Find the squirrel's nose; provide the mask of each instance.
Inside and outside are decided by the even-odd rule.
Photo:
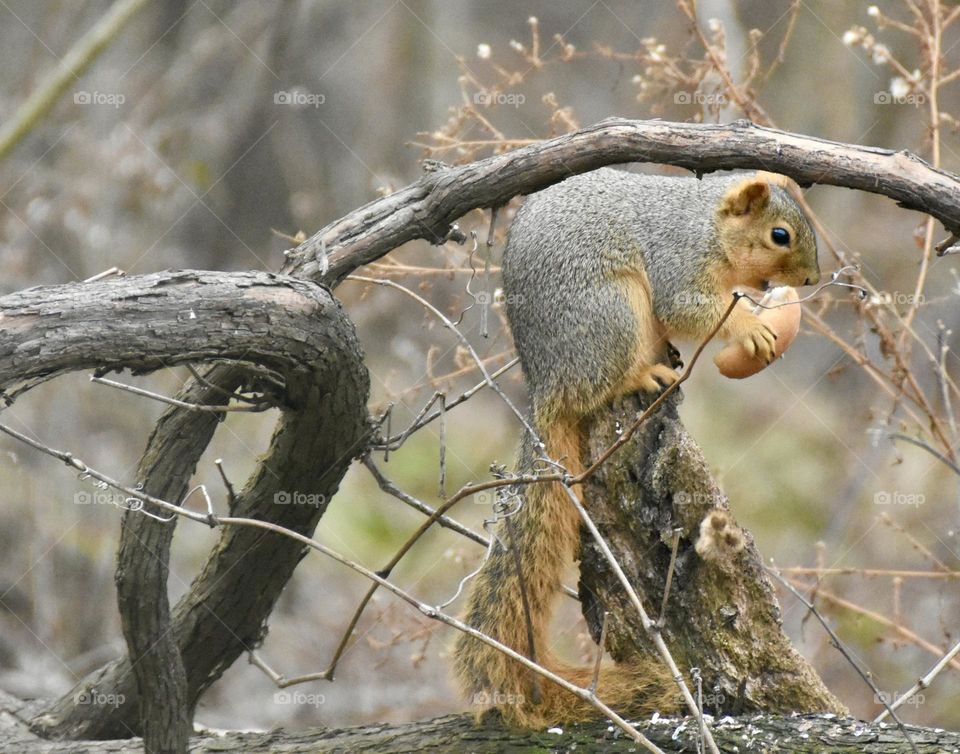
[[[817,284],[820,280],[820,276],[819,272],[814,275],[806,278],[804,285],[808,286]]]

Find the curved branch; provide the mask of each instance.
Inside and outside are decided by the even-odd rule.
[[[231,514],[259,518],[310,534],[352,459],[366,446],[368,378],[352,326],[328,291],[308,282],[268,274],[184,271],[28,290],[0,299],[0,388],[14,393],[64,372],[95,367],[105,370],[128,368],[138,372],[196,361],[221,362],[204,381],[193,380],[179,395],[186,403],[225,404],[235,388],[263,381],[283,413],[270,447],[242,492],[231,501]],[[130,655],[94,672],[34,720],[34,728],[52,737],[119,738],[144,729],[148,742],[175,749],[189,732],[193,710],[201,693],[238,657],[260,641],[268,614],[304,552],[298,544],[264,532],[226,530],[191,589],[171,615],[165,592],[172,524],[129,512],[124,519],[117,578],[121,615]],[[219,421],[218,414],[171,407],[158,422],[136,474],[145,491],[163,499],[182,500],[189,480]],[[123,701],[118,705],[77,704],[77,700],[104,696]],[[308,494],[311,505],[280,504]],[[141,697],[151,714],[140,723]]]
[[[327,292],[308,282],[264,273],[228,273],[184,270],[129,277],[116,277],[97,282],[37,287],[0,297],[0,389],[9,396],[70,371],[96,369],[101,373],[128,368],[136,374],[198,361],[217,360],[261,366],[277,373],[294,371],[308,375],[317,348],[308,331],[322,318],[339,315],[339,306]]]
[[[889,196],[904,208],[925,212],[940,221],[950,233],[960,235],[960,178],[934,167],[909,152],[847,144],[763,127],[742,120],[726,125],[624,120],[613,118],[575,132],[461,166],[431,172],[409,186],[376,200],[323,228],[289,254],[284,273],[336,283],[358,267],[371,262],[408,241],[422,238],[438,244],[446,239],[454,222],[472,209],[502,206],[516,195],[529,194],[568,177],[612,164],[631,162],[660,163],[686,168],[698,174],[724,169],[763,169],[788,175],[802,185],[819,184],[841,186]]]

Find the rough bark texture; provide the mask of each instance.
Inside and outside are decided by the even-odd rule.
[[[278,729],[267,732],[194,735],[189,742],[190,752],[253,754],[334,754],[366,752],[407,754],[411,752],[491,754],[538,754],[612,752],[634,753],[640,750],[637,744],[606,724],[567,726],[560,732],[524,731],[504,728],[493,715],[478,726],[471,717],[452,715],[425,721],[396,725],[381,724],[335,729],[312,728],[296,731]],[[760,714],[723,718],[711,728],[721,753],[763,752],[767,754],[811,754],[823,752],[889,754],[912,751],[896,725],[870,723],[827,715],[785,716]],[[140,739],[69,742],[43,740],[31,732],[26,722],[30,715],[29,704],[0,695],[0,753],[21,754],[138,754],[144,750]],[[697,732],[690,720],[667,719],[639,722],[636,727],[666,752],[695,752]],[[905,726],[920,754],[960,751],[960,734],[929,728]]]
[[[371,262],[409,240],[424,239],[436,244],[445,238],[456,220],[476,207],[499,207],[517,195],[528,194],[576,174],[612,164],[631,162],[654,162],[683,167],[700,174],[722,169],[759,169],[784,173],[803,185],[818,184],[842,186],[889,196],[901,206],[935,216],[951,233],[960,230],[960,178],[933,167],[912,153],[840,143],[759,126],[744,120],[722,125],[629,120],[612,118],[575,132],[464,165],[431,172],[415,183],[368,204],[321,229],[296,249],[283,269],[284,273],[335,283],[361,265]],[[325,270],[324,255],[330,267]]]
[[[640,428],[634,438],[609,459],[588,482],[586,494],[592,516],[654,620],[659,616],[670,559],[672,530],[679,527],[682,532],[662,636],[682,669],[700,668],[706,710],[717,713],[846,711],[782,632],[779,606],[749,532],[739,534],[744,549],[705,561],[694,549],[703,519],[716,508],[728,512],[728,501],[713,478],[700,449],[677,418],[678,390]],[[598,641],[604,609],[618,618],[608,624],[608,647],[615,658],[653,651],[636,614],[591,536],[583,535],[580,594],[594,639]],[[590,426],[590,451],[594,458],[613,443],[623,429],[632,425],[650,399],[629,397],[617,402],[610,411],[600,412]]]
[[[229,392],[241,385],[262,386],[266,376],[282,416],[268,452],[231,507],[231,515],[266,519],[310,536],[351,460],[366,446],[368,378],[353,327],[329,292],[310,283],[263,273],[211,273],[187,271],[116,279],[99,283],[37,288],[0,298],[0,386],[5,390],[26,380],[33,383],[70,370],[96,367],[142,371],[194,361],[231,362],[209,376]],[[124,632],[135,663],[123,658],[93,673],[33,721],[36,728],[53,737],[120,738],[141,731],[139,698],[147,698],[152,750],[182,749],[198,697],[239,655],[260,641],[271,609],[305,550],[287,538],[251,529],[227,528],[190,590],[173,612],[172,630],[165,589],[170,545],[175,522],[163,523],[138,513],[125,514],[117,578]],[[182,500],[198,460],[216,428],[218,415],[173,408],[158,421],[139,466],[138,477],[147,492],[170,501]],[[226,401],[220,390],[192,381],[179,398],[208,405]],[[283,504],[297,494],[315,496],[313,505]],[[98,698],[123,700],[119,705],[79,703]]]

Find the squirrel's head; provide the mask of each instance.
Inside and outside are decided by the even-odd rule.
[[[732,284],[764,289],[773,284],[799,286],[816,284],[820,278],[815,234],[806,216],[794,197],[799,195],[799,187],[789,178],[774,173],[759,172],[735,183],[726,191],[720,202],[717,219],[718,239],[729,263]]]

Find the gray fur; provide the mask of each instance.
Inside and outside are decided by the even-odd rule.
[[[652,290],[655,316],[677,333],[694,333],[697,323],[684,318],[694,316],[685,301],[697,297],[699,304],[721,312],[724,305],[704,277],[706,257],[721,255],[715,227],[718,206],[724,193],[746,174],[708,176],[704,179],[642,175],[606,168],[569,178],[529,197],[517,214],[510,231],[503,267],[507,312],[527,382],[533,389],[534,412],[540,395],[583,395],[601,390],[630,366],[636,329],[635,315],[613,278],[622,269],[645,268]],[[787,206],[803,216],[793,199],[780,187],[772,187],[771,204]]]

